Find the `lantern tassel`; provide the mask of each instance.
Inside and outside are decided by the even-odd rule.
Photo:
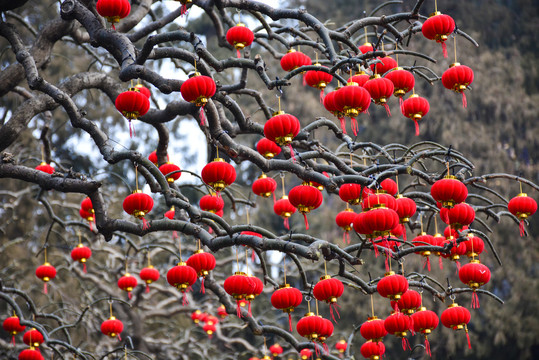
[[[329,354],[329,350],[328,346],[325,342],[323,343],[322,344],[323,348],[326,354]]]
[[[406,243],[407,239],[406,232],[406,227],[404,225],[404,224],[402,225],[404,230],[403,232],[403,236],[402,234],[403,238],[403,239]]]
[[[111,26],[113,30],[116,30],[114,23],[112,23]]]
[[[200,292],[203,294],[205,294],[205,288],[204,283],[205,277],[202,277],[201,280],[201,288]]]
[[[378,257],[379,255],[379,251],[376,245],[375,244],[373,239],[371,239],[371,244],[372,244],[375,255],[375,257]]]
[[[291,144],[288,144],[291,155],[292,161],[295,162],[296,162],[295,155],[293,148]]]
[[[462,97],[463,107],[466,108],[467,108],[467,101],[466,96],[463,90],[462,93]]]
[[[289,221],[289,219],[288,218],[284,218],[284,225],[287,230],[290,230]]]
[[[179,237],[177,233],[177,231],[174,230],[172,234],[173,238],[174,239],[180,238]]]
[[[188,304],[187,296],[186,291],[184,291],[182,297],[182,306],[184,306]]]
[[[391,112],[389,107],[387,103],[384,103],[383,106],[384,106],[388,117],[392,116],[391,115]]]
[[[181,16],[185,15],[187,12],[187,6],[186,4],[182,4],[181,7]]]
[[[130,137],[130,138],[134,138],[132,137],[136,136],[136,133],[133,125],[131,119],[129,119],[128,122]]]
[[[466,325],[465,330],[467,338],[468,344],[469,349],[472,349],[471,343],[468,331],[466,324],[465,327]]]
[[[399,99],[399,106],[401,110],[402,113],[403,110],[403,102],[404,104],[403,96],[400,96]]]
[[[388,257],[388,253],[386,253],[385,260],[385,264],[386,272],[389,272],[389,268]]]
[[[425,334],[425,346],[426,352],[431,358],[432,356],[431,351],[430,344],[428,340],[428,338]]]
[[[410,351],[411,349],[411,347],[409,342],[407,338],[405,337],[403,337],[402,340],[402,346],[404,351],[406,351],[407,347]]]
[[[11,341],[13,346],[17,345],[16,344],[15,335],[12,335],[12,341]]]
[[[308,220],[307,217],[306,213],[303,213],[304,219],[306,230],[310,229],[309,228]]]
[[[320,90],[319,101],[322,105],[323,104],[324,98],[324,89],[322,89]]]
[[[439,267],[442,271],[443,269],[443,263],[441,255],[439,258]]]
[[[241,58],[241,54],[239,49],[236,49],[237,54],[237,58],[240,59]]]
[[[93,221],[89,221],[89,223],[90,231],[93,232]]]
[[[255,253],[254,249],[252,249],[251,258],[252,263],[255,263],[256,258],[255,257]]]
[[[410,331],[412,336],[416,335],[415,334],[414,327],[414,321],[412,316],[408,316],[410,322],[408,323],[410,323],[409,330]]]
[[[249,301],[248,304],[248,313],[252,318],[251,305],[251,301]]]
[[[148,283],[147,282],[146,287],[145,293],[149,293],[150,292],[150,288]]]
[[[143,225],[142,229],[145,230],[146,230],[150,227],[148,222],[147,221],[143,216],[141,219],[143,221]]]
[[[456,273],[458,276],[458,273],[461,267],[461,263],[457,260],[455,261],[456,265]]]
[[[131,300],[132,298],[132,293],[130,290],[128,293],[128,299]]]
[[[447,58],[448,56],[447,47],[445,41],[443,42],[441,42],[442,49],[444,58]]]
[[[43,291],[44,294],[48,294],[47,282],[44,282]]]
[[[350,244],[350,233],[348,232],[346,232],[347,242],[347,244]]]
[[[472,299],[471,306],[473,309],[476,309],[480,307],[479,300],[477,293],[474,291],[472,295]]]
[[[303,75],[303,79],[302,82],[303,86],[306,86],[307,84],[305,77],[305,75]]]
[[[346,129],[345,121],[344,117],[339,117],[339,118],[341,129],[343,133],[343,134],[347,134]]]
[[[275,206],[276,201],[276,197],[274,192],[272,193],[273,197],[273,202]]]
[[[415,136],[419,136],[420,135],[419,124],[417,120],[415,119],[414,118],[415,128]]]
[[[338,307],[339,307],[337,303],[331,303],[329,307],[330,309],[330,315],[335,323],[337,323],[337,321],[335,318],[334,313],[336,313],[338,318],[340,319],[340,315],[338,311]]]
[[[121,337],[119,333],[117,336],[118,337],[118,341],[121,341]]]
[[[242,318],[240,304],[240,300],[237,300],[236,303],[237,303],[237,307],[236,309],[238,318]]]
[[[291,313],[288,313],[289,321],[289,327],[291,333],[293,331],[292,324],[292,318]]]
[[[426,264],[427,266],[427,268],[430,273],[431,269],[431,265],[430,258],[428,255],[425,259],[425,261],[423,265],[423,270],[425,267]]]
[[[346,236],[347,232],[343,232],[343,244],[346,244]]]
[[[524,220],[520,220],[519,226],[520,234],[521,237],[525,236],[525,225]]]
[[[320,352],[318,348],[314,342],[313,340],[313,344],[315,349],[315,356],[318,357],[320,356]]]
[[[354,136],[358,136],[357,135],[359,129],[357,121],[354,117],[352,118],[351,119],[351,125],[354,135]]]
[[[83,265],[83,272],[86,273],[87,273],[87,267],[85,262]]]
[[[206,120],[204,112],[204,106],[205,105],[201,106],[200,113],[199,112],[200,122],[200,126],[205,126]]]

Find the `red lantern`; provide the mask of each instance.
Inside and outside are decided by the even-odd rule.
[[[430,344],[428,340],[428,335],[438,326],[439,322],[438,316],[435,312],[428,310],[427,311],[425,307],[421,307],[419,311],[414,313],[411,317],[412,318],[413,328],[414,332],[423,334],[425,338],[425,346],[427,354],[431,356]]]
[[[334,327],[331,321],[322,317],[323,316],[319,316],[322,320],[322,325],[318,335],[319,335],[317,341],[321,343],[324,349],[327,353],[329,353],[329,349],[325,343],[324,343],[327,339],[328,337],[332,336],[334,329]]]
[[[442,44],[443,54],[446,59],[447,56],[447,50],[445,42],[450,34],[455,30],[455,23],[452,17],[448,15],[442,14],[439,12],[435,12],[423,23],[422,28],[422,32],[425,37],[430,40],[434,40],[437,42]]]
[[[360,114],[358,113],[366,112],[371,102],[371,97],[368,91],[364,87],[360,87],[357,83],[351,82],[339,89],[335,95],[335,104],[338,110],[342,109],[342,112],[347,116],[351,118],[354,136],[357,136],[358,127],[356,117]],[[341,120],[341,128],[345,134],[344,120]]]
[[[283,311],[284,312],[288,313],[290,330],[292,333],[292,321],[291,314],[294,310],[297,307],[301,304],[302,300],[302,296],[301,291],[289,285],[290,284],[285,284],[282,286],[272,294],[271,299],[272,306]]]
[[[339,119],[341,123],[341,128],[344,134],[346,134],[346,130],[344,122],[344,116],[343,109],[338,107],[335,100],[337,92],[340,88],[339,86],[336,90],[330,92],[325,96],[323,100],[323,104],[326,110],[328,111]]]
[[[432,245],[435,246],[443,247],[446,240],[441,234],[437,233],[433,236],[433,240],[434,240]],[[437,256],[439,256],[439,265],[440,269],[443,269],[442,257],[443,257],[441,252],[440,251],[436,251],[433,253]]]
[[[252,293],[254,289],[255,285],[251,280],[249,276],[242,272],[237,272],[233,275],[228,277],[225,281],[223,286],[226,292],[230,295],[236,300],[237,306],[237,315],[240,319],[241,317],[240,301],[245,300],[246,296]]]
[[[259,196],[267,198],[273,195],[275,202],[275,197],[274,193],[277,187],[277,182],[272,178],[268,177],[264,173],[259,176],[257,180],[253,181],[252,188],[253,193]]]
[[[368,238],[372,238],[373,236],[373,230],[370,223],[368,222],[367,215],[366,217],[367,212],[364,212],[357,214],[353,224],[354,228],[354,230],[360,234],[364,235]]]
[[[301,359],[304,360],[310,359],[312,355],[312,351],[309,349],[302,349],[300,352]]]
[[[482,239],[480,237],[476,236],[471,232],[467,234],[467,240],[461,243],[465,245],[466,249],[466,254],[469,258],[473,258],[480,255],[483,252],[484,248],[484,243]]]
[[[290,203],[288,196],[285,195],[279,200],[274,204],[274,211],[277,215],[281,216],[284,220],[284,225],[286,229],[290,229],[289,224],[289,217],[294,213],[297,211],[296,207]]]
[[[341,281],[328,275],[324,275],[326,276],[321,277],[319,282],[314,286],[313,290],[313,294],[315,298],[319,301],[324,301],[330,305],[330,314],[333,320],[336,322],[334,315],[335,311],[340,319],[336,304],[337,300],[343,293],[344,287]]]
[[[388,298],[394,301],[398,301],[404,293],[406,293],[408,289],[408,280],[403,276],[390,271],[391,272],[386,273],[382,279],[378,282],[377,286],[377,290],[379,294],[383,297]]]
[[[467,285],[474,290],[472,296],[472,302],[471,307],[475,309],[475,308],[479,308],[479,301],[478,296],[475,290],[482,286],[490,281],[491,273],[488,267],[482,264],[477,260],[473,259],[471,262],[461,267],[459,271],[459,278],[463,283]]]
[[[452,229],[460,230],[463,226],[467,226],[471,224],[475,218],[475,212],[473,208],[469,205],[465,203],[460,203],[448,210],[448,217],[449,223]]]
[[[365,219],[368,223],[373,232],[373,237],[382,236],[388,236],[393,228],[395,228],[399,223],[399,217],[395,210],[383,207],[375,208],[370,210],[365,213]]]
[[[412,242],[413,246],[426,246],[433,245],[435,241],[433,236],[428,234],[424,232],[421,232],[421,234],[414,238]],[[415,252],[425,257],[425,262],[423,266],[423,269],[427,264],[427,268],[429,272],[431,269],[430,259],[429,256],[431,255],[431,251],[427,250],[422,250],[424,251]]]
[[[202,196],[199,202],[199,207],[200,205],[201,210],[216,213],[224,208],[224,201],[221,196],[213,193],[211,194]]]
[[[347,347],[347,342],[343,339],[342,339],[338,341],[335,346],[336,350],[341,354],[342,354],[346,351]]]
[[[354,82],[355,83],[359,86],[362,87],[370,78],[370,76],[363,71],[360,71],[360,72],[349,78],[347,82],[350,83]]]
[[[211,77],[203,75],[195,71],[181,86],[180,91],[184,100],[194,104],[200,108],[200,125],[205,126],[204,106],[207,104],[209,98],[211,98],[216,93],[216,86],[214,81]]]
[[[34,348],[38,347],[44,342],[44,338],[42,334],[37,329],[33,328],[32,329],[26,332],[25,333],[23,337],[23,342],[29,346]]]
[[[213,161],[204,166],[201,173],[202,180],[208,185],[212,187],[218,193],[233,183],[236,179],[236,171],[232,165],[226,162],[221,158],[215,158]]]
[[[370,67],[374,74],[377,74],[382,75],[398,66],[396,61],[393,58],[389,57],[384,57],[382,58],[378,57],[376,58],[377,62],[370,65]]]
[[[404,116],[413,120],[415,124],[415,135],[418,136],[419,134],[419,125],[418,121],[422,119],[430,110],[430,106],[428,100],[415,94],[413,94],[407,99],[402,103],[401,110]]]
[[[90,197],[86,197],[81,203],[81,209],[79,210],[79,214],[81,217],[89,222],[90,229],[92,232],[93,228],[93,223],[95,219],[94,215],[95,213]]]
[[[238,23],[237,25],[231,28],[227,31],[226,38],[229,44],[235,47],[237,51],[237,58],[241,58],[240,51],[246,47],[251,45],[254,39],[254,33],[242,23]]]
[[[43,291],[46,295],[47,293],[47,283],[51,280],[55,278],[56,274],[56,270],[54,266],[47,262],[43,263],[45,264],[39,266],[36,270],[35,272],[36,276],[44,282],[44,286]]]
[[[165,175],[168,182],[169,183],[174,183],[174,181],[179,179],[181,176],[180,167],[172,163],[168,162],[159,167],[160,172],[164,175]],[[173,172],[176,172],[173,174],[169,174]]]
[[[156,151],[154,151],[149,154],[148,159],[149,160],[155,165],[157,166],[158,164],[158,160]],[[169,160],[169,156],[167,153],[167,163]]]
[[[441,203],[443,207],[453,207],[454,205],[465,201],[468,194],[468,191],[465,185],[455,177],[449,175],[444,178],[437,181],[433,184],[430,191],[431,195],[436,201]]]
[[[344,201],[352,205],[357,205],[361,203],[362,197],[362,186],[359,184],[350,183],[346,183],[341,185],[339,189],[339,197]]]
[[[216,265],[216,260],[213,254],[204,252],[201,248],[192,255],[187,259],[186,264],[194,269],[199,277],[202,277],[201,284],[201,292],[205,294],[204,283],[204,278],[208,275],[210,271],[214,269]]]
[[[150,107],[150,103],[148,98],[137,89],[133,87],[126,91],[119,94],[115,101],[115,106],[119,112],[123,113],[123,116],[127,118],[129,122],[130,136],[133,136],[134,134],[131,123],[131,120],[137,119],[141,116],[145,115],[148,111]]]
[[[443,242],[442,246],[444,246],[449,243],[452,243],[453,245],[450,250],[449,254],[441,254],[441,256],[445,258],[449,258],[450,260],[455,262],[457,267],[457,271],[461,268],[459,260],[461,256],[466,254],[466,245],[462,242],[458,244],[453,236],[450,236],[448,239]]]
[[[15,315],[14,314],[13,316],[6,318],[3,323],[3,329],[7,332],[12,335],[12,342],[14,346],[15,344],[15,335],[24,331],[26,327],[20,324],[20,322],[19,318]]]
[[[394,310],[402,313],[409,316],[413,314],[417,310],[421,307],[422,300],[421,296],[416,290],[408,289],[401,297],[398,301],[391,301],[391,305]]]
[[[125,198],[123,204],[123,208],[125,212],[143,221],[143,230],[147,229],[149,226],[145,218],[145,215],[152,210],[154,203],[152,197],[148,195],[139,190],[135,190],[133,193]]]
[[[314,313],[310,312],[303,317],[299,320],[296,326],[296,329],[299,335],[309,340],[314,341],[318,340],[320,335],[324,330],[325,325],[322,317],[316,316]]]
[[[320,191],[322,191],[324,190],[324,186],[321,184],[313,181],[309,181],[308,184],[316,188]],[[327,172],[323,171],[322,173],[325,177],[330,178],[330,176]]]
[[[466,333],[467,338],[469,347],[471,350],[471,344],[468,332],[467,324],[468,324],[471,318],[470,312],[464,307],[460,306],[456,303],[452,303],[447,309],[442,312],[440,319],[442,323],[445,327],[450,328],[456,331],[464,329]]]
[[[416,205],[415,201],[400,194],[399,193],[396,197],[397,210],[396,210],[399,217],[399,221],[403,224],[409,222],[410,218],[415,214],[416,210]]]
[[[384,325],[384,320],[379,319],[375,316],[369,317],[367,321],[360,326],[360,332],[361,336],[367,340],[375,342],[379,342],[387,335],[387,331]]]
[[[148,98],[152,97],[151,96],[151,92],[148,88],[141,84],[137,84],[136,86],[135,84],[135,88],[139,90],[139,92],[146,96]]]
[[[79,243],[71,252],[71,257],[73,260],[83,264],[83,270],[86,274],[87,270],[86,265],[87,260],[91,257],[92,253],[91,249],[90,248],[83,245],[83,244]]]
[[[444,86],[446,88],[462,94],[463,107],[466,108],[467,104],[466,97],[464,92],[467,88],[474,80],[474,75],[473,71],[470,67],[463,65],[459,63],[453,63],[442,75],[442,83]]]
[[[128,0],[98,0],[96,5],[96,9],[99,14],[104,17],[112,24],[112,28],[115,29],[115,23],[119,23],[120,19],[122,19],[128,16],[131,10],[131,6]]]
[[[170,269],[167,273],[167,281],[170,285],[175,287],[183,294],[182,299],[182,305],[187,304],[187,292],[190,291],[192,285],[196,282],[197,278],[197,272],[190,266],[189,266],[184,262],[179,262],[178,265]]]
[[[197,324],[202,321],[203,322],[202,318],[206,319],[207,315],[207,314],[203,314],[200,310],[196,310],[191,314],[191,318],[194,323]],[[202,316],[205,315],[206,315],[206,316]]]
[[[142,280],[146,283],[146,293],[148,293],[150,289],[149,288],[149,284],[158,280],[160,276],[159,271],[152,266],[153,265],[148,265],[148,266],[144,268],[141,270],[139,275]]]
[[[363,357],[367,359],[374,360],[380,360],[385,352],[385,347],[383,343],[381,342],[374,342],[368,341],[361,346],[360,351]]]
[[[293,151],[290,145],[292,141],[298,134],[300,130],[300,122],[295,116],[279,111],[273,117],[268,120],[264,126],[264,133],[265,137],[281,146],[289,145],[293,157]]]
[[[26,349],[21,352],[18,357],[18,360],[44,360],[44,359],[39,350],[34,349],[34,347],[30,347],[29,349]]]
[[[382,190],[391,195],[394,196],[398,193],[398,187],[397,183],[393,180],[389,178],[387,178],[380,182],[381,191]]]
[[[164,217],[169,218],[167,219],[173,220],[175,216],[175,208],[173,205],[169,210],[165,212]]]
[[[392,116],[388,105],[387,104],[387,99],[392,95],[394,90],[394,86],[392,82],[386,78],[382,78],[379,74],[375,74],[370,80],[365,83],[363,87],[367,90],[374,101],[377,105],[381,105],[385,107],[388,116]]]
[[[203,331],[206,332],[206,333],[209,337],[211,339],[213,335],[216,331],[216,325],[212,323],[213,324],[207,323],[203,326]]]
[[[507,207],[510,212],[520,220],[520,226],[519,224],[520,232],[520,236],[524,236],[525,232],[524,224],[524,220],[533,215],[537,210],[537,202],[532,198],[527,196],[527,194],[521,192],[515,197],[510,200]]]
[[[306,72],[304,78],[305,82],[310,86],[316,88],[320,90],[320,102],[323,103],[323,98],[324,90],[328,84],[333,80],[333,76],[327,72],[315,70],[310,70]],[[320,63],[315,63],[314,66],[322,67]],[[323,67],[326,68],[328,67]]]
[[[228,314],[224,305],[220,305],[217,309],[217,313],[220,317],[222,319],[226,318],[228,315]]]
[[[363,43],[365,44],[359,46],[358,48],[362,54],[366,54],[368,52],[373,51],[373,45],[371,43],[367,42]]]
[[[112,315],[109,319],[104,321],[101,325],[101,332],[106,335],[112,338],[118,336],[118,339],[121,340],[120,335],[123,330],[124,326],[122,322],[118,320],[113,316]]]
[[[323,200],[323,197],[320,191],[316,188],[312,186],[303,184],[295,187],[290,190],[289,195],[289,199],[291,204],[298,209],[298,211],[304,215],[305,225],[308,231],[309,227],[306,214],[313,210],[318,208],[321,204]]]
[[[280,345],[276,343],[271,346],[270,346],[269,350],[272,354],[272,356],[276,357],[283,353],[283,349]]]
[[[368,196],[363,199],[362,206],[363,211],[367,211],[374,208],[385,207],[392,210],[397,211],[397,204],[395,198],[391,195],[377,190],[376,193]]]
[[[36,170],[44,172],[48,174],[53,174],[55,170],[54,167],[53,167],[45,162],[41,162],[40,165],[36,166]]]
[[[268,159],[271,159],[276,156],[282,151],[280,147],[275,142],[270,140],[266,138],[261,138],[263,139],[259,140],[256,146],[258,152],[263,156]]]
[[[346,243],[346,239],[348,239],[348,243],[350,243],[350,238],[349,231],[351,231],[353,227],[353,223],[357,215],[352,209],[348,208],[347,209],[338,213],[336,217],[336,222],[339,227],[340,227],[344,230],[343,235],[343,243]]]
[[[303,53],[299,51],[295,51],[294,49],[290,49],[280,60],[280,64],[283,70],[289,72],[303,66],[311,65],[312,63],[311,59]]]
[[[411,351],[410,345],[406,337],[407,336],[407,332],[411,327],[411,322],[410,317],[403,314],[403,313],[396,311],[398,312],[393,312],[390,316],[385,319],[384,325],[388,333],[398,337],[402,338],[402,345],[404,351],[408,347]]]
[[[397,67],[385,75],[385,78],[391,81],[394,86],[394,90],[393,95],[399,99],[400,106],[402,107],[403,100],[403,96],[414,88],[415,84],[415,79],[413,74],[409,71],[405,70],[401,67]]]
[[[133,276],[126,272],[118,281],[117,283],[119,288],[122,290],[126,291],[130,300],[132,297],[132,291],[137,285],[137,279]]]

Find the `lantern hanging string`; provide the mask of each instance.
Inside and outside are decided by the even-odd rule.
[[[249,250],[245,249],[245,258],[246,272],[247,276],[249,276],[249,272],[248,257],[248,251]]]
[[[369,42],[368,41],[367,28],[365,25],[364,29],[365,43]]]
[[[454,57],[455,61],[453,62],[457,63],[457,38],[458,37],[454,36]]]
[[[396,177],[397,192],[397,194],[400,194],[399,187],[398,174]]]
[[[374,319],[374,307],[373,294],[370,295],[371,305],[371,310],[372,316]]]
[[[283,268],[284,284],[288,283],[286,281],[286,254],[284,254],[283,259]]]
[[[437,0],[433,1],[435,2],[435,12],[437,12]]]
[[[138,164],[135,164],[135,176],[136,188],[137,193],[139,189],[138,188]]]
[[[45,145],[41,144],[41,158],[42,162],[45,162],[44,157],[44,146]]]
[[[324,260],[324,268],[325,274],[327,277],[327,266],[325,258]]]
[[[237,267],[237,271],[239,271],[239,258],[237,246],[236,245],[236,250],[235,248],[236,254],[236,259]]]
[[[183,262],[182,257],[181,241],[181,240],[180,236],[178,239],[179,245],[179,252],[180,262]]]
[[[44,258],[46,264],[47,262],[47,246],[45,246],[44,249]]]
[[[113,317],[112,304],[112,300],[109,300],[109,309],[111,319]]]
[[[315,303],[316,313],[317,317],[319,314],[319,310],[318,301],[316,298]]]
[[[266,337],[264,337],[264,356],[268,355],[267,354],[267,346]]]
[[[281,180],[282,184],[282,189],[283,197],[284,197],[286,193],[285,192],[285,176],[284,172],[281,172],[280,175]]]

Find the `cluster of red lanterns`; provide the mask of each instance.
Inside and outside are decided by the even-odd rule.
[[[241,310],[242,303],[246,300],[249,304],[249,316],[251,313],[251,302],[256,297],[261,294],[264,285],[261,280],[254,276],[250,276],[242,272],[235,272],[234,274],[226,278],[223,286],[226,292],[236,300],[237,306],[237,315],[240,319],[242,317]]]
[[[296,329],[299,335],[306,338],[314,343],[317,342],[321,344],[326,352],[329,352],[328,348],[325,342],[327,338],[333,335],[334,327],[331,321],[313,313],[309,312],[303,317],[299,320],[296,326]],[[315,353],[319,354],[318,353],[318,349],[315,344]]]
[[[191,314],[191,318],[194,323],[201,325],[202,329],[208,336],[211,339],[213,335],[216,331],[219,323],[219,318],[210,314],[201,312],[200,310],[196,310]],[[220,315],[219,309],[224,309],[224,306],[222,306],[218,309],[218,313],[222,318],[226,317],[226,309],[224,312],[225,316]]]
[[[91,232],[93,229],[93,224],[95,221],[95,212],[93,208],[93,205],[90,198],[86,197],[81,203],[81,205],[79,211],[79,215],[84,219],[88,221],[90,228]]]

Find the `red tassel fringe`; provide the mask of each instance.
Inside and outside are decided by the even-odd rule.
[[[427,266],[427,268],[430,273],[431,269],[431,265],[430,258],[427,256],[425,259],[425,261],[423,265],[423,270],[425,267],[426,264]]]
[[[187,6],[186,4],[182,4],[181,7],[181,16],[185,15],[187,12]]]
[[[419,125],[418,121],[414,119],[415,127],[415,136],[419,136],[420,134]]]
[[[371,239],[371,243],[373,247],[376,259],[379,255],[379,251],[378,248],[375,244],[373,239]]]
[[[480,307],[479,301],[478,294],[474,291],[472,295],[471,307],[474,309],[476,309]]]
[[[288,218],[284,218],[284,225],[287,230],[290,230],[289,221],[289,219]]]
[[[386,272],[387,272],[391,271],[389,269],[388,257],[388,253],[384,254],[386,255],[385,258],[385,264]]]
[[[136,134],[134,126],[132,123],[131,119],[129,119],[128,122],[130,137],[131,138],[135,136],[136,136]]]
[[[86,273],[87,273],[87,266],[85,262],[83,265],[83,272]]]
[[[338,309],[340,306],[336,303],[332,303],[329,305],[330,311],[330,315],[334,322],[337,323],[337,321],[334,315],[336,312],[338,319],[340,319],[340,315],[338,311]]]
[[[142,217],[143,225],[142,229],[145,230],[146,230],[150,227],[149,224],[144,217]]]
[[[129,291],[128,294],[128,299],[131,300],[132,298],[132,292]]]
[[[447,58],[448,56],[447,47],[445,42],[441,42],[443,54],[444,58]]]
[[[296,162],[295,155],[293,148],[291,144],[288,144],[291,155],[292,161],[295,162]]]
[[[402,113],[403,110],[403,105],[404,99],[403,101],[403,96],[400,96],[399,99],[399,106],[401,110]]]
[[[390,109],[387,103],[384,103],[383,106],[385,107],[386,111],[388,117],[392,116],[391,115]]]
[[[467,101],[466,96],[463,90],[462,93],[462,97],[463,107],[466,108],[467,108]]]
[[[146,288],[145,293],[149,293],[150,291],[150,289],[149,284],[146,284]]]
[[[430,344],[428,340],[428,338],[429,337],[425,336],[425,345],[426,353],[430,356],[428,357],[432,357],[431,351]]]
[[[238,318],[242,318],[241,312],[240,301],[240,300],[235,301],[237,302],[237,314]]]
[[[309,228],[308,220],[306,214],[307,213],[304,213],[303,215],[304,217],[304,219],[306,230],[310,229]]]
[[[320,92],[319,100],[322,105],[324,98],[324,89],[321,89]]]
[[[407,338],[405,337],[403,337],[402,340],[402,346],[404,351],[406,351],[407,347],[411,352],[411,347],[409,342]]]
[[[346,129],[345,121],[344,117],[340,117],[339,119],[342,132],[344,133],[342,134],[347,134]]]
[[[13,346],[17,345],[16,344],[15,337],[13,334],[12,338],[12,342],[11,340]]]
[[[359,129],[357,121],[355,118],[351,118],[351,124],[354,135],[354,136],[358,136],[357,135]]]
[[[204,294],[205,294],[205,289],[204,282],[205,278],[203,276],[201,279],[201,288],[200,292]]]
[[[468,344],[468,348],[471,349],[472,349],[471,343],[469,335],[467,328],[466,329],[466,333]]]
[[[236,49],[237,54],[237,58],[240,59],[241,58],[241,54],[239,49]]]
[[[289,329],[291,333],[293,331],[292,324],[292,318],[291,313],[288,313],[289,321]]]
[[[443,269],[443,263],[441,255],[439,258],[439,267],[442,271]]]
[[[206,119],[204,111],[204,106],[202,106],[200,110],[199,116],[200,118],[200,126],[205,126],[206,124]]]
[[[525,236],[525,225],[524,220],[521,220],[519,224],[519,228],[520,234],[521,237]]]
[[[44,294],[48,294],[47,282],[44,282],[43,292]]]

